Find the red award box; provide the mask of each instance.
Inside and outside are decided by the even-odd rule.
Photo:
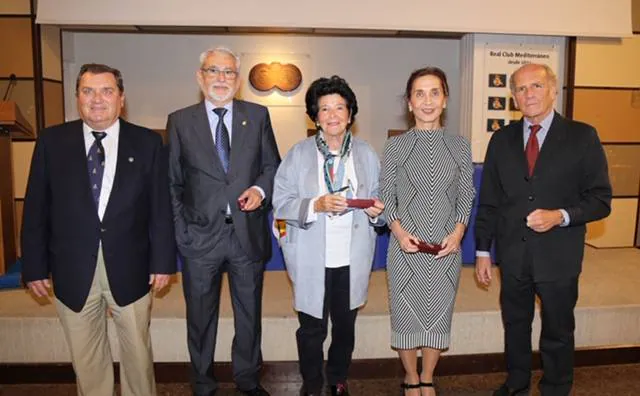
[[[441,245],[437,244],[431,244],[424,241],[419,241],[418,245],[419,252],[426,253],[434,255],[437,255],[442,248]]]
[[[375,201],[372,199],[348,199],[346,200],[348,208],[353,208],[366,209],[370,207],[374,206]]]

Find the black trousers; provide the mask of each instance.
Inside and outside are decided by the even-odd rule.
[[[507,385],[512,388],[521,388],[530,385],[532,364],[532,347],[531,343],[532,323],[534,317],[535,297],[539,297],[541,304],[541,320],[542,328],[539,346],[542,360],[543,374],[539,387],[542,396],[566,396],[570,394],[573,381],[574,355],[574,333],[575,325],[574,310],[578,296],[578,277],[544,282],[534,281],[529,266],[523,275],[518,277],[503,273],[500,299],[505,336],[505,352],[508,374]]]
[[[346,382],[355,342],[355,322],[358,309],[350,310],[349,266],[337,268],[327,268],[325,274],[325,294],[322,320],[301,312],[297,313],[300,326],[296,333],[300,370],[303,380],[303,386],[307,392],[320,392],[323,386],[324,380],[322,370],[324,361],[323,352],[323,344],[328,334],[328,319],[330,315],[332,325],[331,340],[326,368],[326,375],[328,383],[332,385]]]
[[[249,390],[258,386],[260,371],[262,365],[261,342],[261,316],[264,263],[250,260],[245,254],[233,231],[233,224],[228,224],[224,228],[225,235],[214,249],[203,256],[195,259],[184,259],[182,276],[187,312],[187,340],[191,363],[191,382],[194,395],[212,395],[218,387],[212,369],[216,343],[222,274],[226,270],[228,274],[234,319],[234,327],[235,333],[232,345],[232,362],[234,381],[240,390]]]

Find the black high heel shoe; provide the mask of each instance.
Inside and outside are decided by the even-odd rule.
[[[421,389],[423,387],[427,388],[431,388],[435,389],[433,382],[428,382],[428,383],[420,381],[419,385],[420,385]]]
[[[407,390],[412,389],[418,389],[421,387],[421,383],[413,384],[402,383],[400,386],[401,386],[402,390],[402,395],[404,395]]]

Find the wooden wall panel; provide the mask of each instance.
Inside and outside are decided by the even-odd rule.
[[[613,190],[614,197],[637,197],[640,189],[640,144],[625,144],[623,145],[617,144],[604,145],[609,167],[609,173]]]
[[[586,122],[597,128],[602,142],[640,142],[640,92],[632,90],[606,89],[596,89],[576,88],[574,100],[574,119]]]
[[[35,142],[14,142],[12,144],[12,148],[14,176],[14,195],[17,200],[25,197],[26,189],[30,167],[31,159],[35,145]]]
[[[635,246],[639,248],[640,248],[640,219],[637,219],[637,224],[636,235]],[[640,201],[639,199],[637,211],[639,218],[640,216]]]
[[[60,37],[60,28],[56,26],[46,25],[41,25],[41,41],[42,63],[42,74],[43,78],[52,79],[58,81],[62,81],[62,55]]]
[[[612,201],[612,211],[609,217],[599,221],[587,224],[587,228],[586,243],[597,248],[624,247],[633,247],[635,242],[636,222],[637,222],[638,198],[614,198]]]
[[[31,12],[30,0],[0,0],[0,14],[21,15],[29,15]]]
[[[35,130],[36,122],[35,86],[33,80],[18,80],[13,88],[10,100],[15,101],[20,111],[32,128]],[[0,80],[0,94],[3,95],[7,88],[8,80]]]
[[[31,17],[19,18],[0,18],[0,49],[0,76],[6,77],[13,73],[20,77],[33,77],[34,70],[33,65],[31,22]]]
[[[59,124],[64,122],[64,102],[63,83],[45,80],[43,81],[44,103],[44,117],[45,127]]]
[[[408,130],[406,129],[389,129],[388,131],[387,129],[387,134],[388,138],[395,137],[393,136],[398,136],[406,132]]]
[[[0,224],[0,228],[2,228],[3,259],[6,266],[12,265],[16,257],[15,240],[15,222],[13,216],[15,210],[14,205],[13,187],[12,189],[13,164],[12,157],[11,140],[9,136],[4,135],[0,137],[0,174],[0,205],[2,208],[2,218]]]
[[[575,86],[610,87],[627,87],[636,88],[640,86],[640,48],[640,35],[621,39],[578,38],[576,50],[576,65]]]
[[[22,227],[23,216],[24,204],[24,200],[15,200],[15,212],[16,216],[15,218],[16,238],[16,247],[17,255],[21,257],[21,239],[20,239]]]
[[[4,255],[4,241],[3,228],[1,225],[0,227],[0,274],[2,274],[5,272],[6,268],[5,260]],[[3,220],[2,213],[2,203],[0,200],[0,225],[3,224],[4,218]]]
[[[632,0],[632,30],[636,33],[640,33],[640,0]]]

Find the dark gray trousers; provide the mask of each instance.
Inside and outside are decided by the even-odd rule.
[[[191,360],[191,383],[194,395],[212,395],[219,386],[213,374],[213,361],[216,344],[222,274],[227,270],[234,317],[234,327],[235,333],[232,345],[232,362],[234,381],[240,390],[251,390],[259,385],[259,377],[262,364],[261,343],[261,317],[264,262],[251,260],[247,257],[235,235],[232,224],[227,224],[223,230],[224,234],[215,248],[201,257],[193,259],[183,259],[182,278],[187,311],[187,326],[188,348]]]
[[[574,331],[575,327],[574,310],[578,297],[578,277],[544,282],[534,281],[530,272],[526,270],[523,276],[502,275],[502,281],[500,298],[505,335],[505,353],[508,373],[507,384],[510,388],[517,389],[529,386],[531,378],[532,360],[532,352],[531,337],[536,295],[540,300],[542,329],[540,339],[540,350],[543,372],[539,387],[542,396],[569,396],[572,387],[574,364]]]

